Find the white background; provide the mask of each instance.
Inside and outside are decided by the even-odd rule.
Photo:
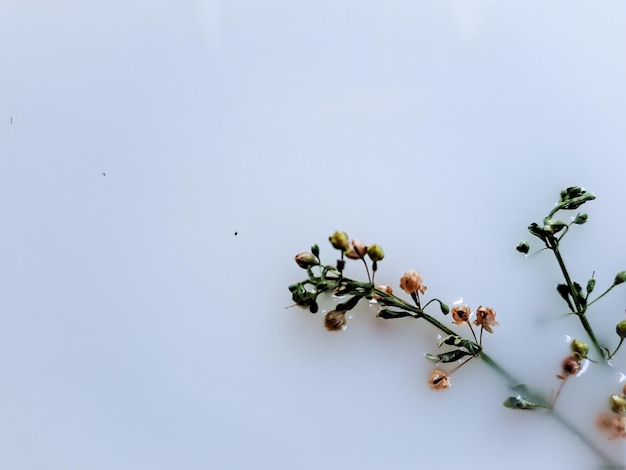
[[[383,322],[362,308],[342,334],[324,332],[321,317],[293,308],[287,286],[303,276],[292,256],[318,242],[328,263],[335,255],[324,241],[336,228],[386,249],[378,278],[395,286],[404,270],[420,269],[431,293],[450,303],[461,296],[474,307],[489,304],[498,310],[499,330],[485,340],[492,354],[547,394],[558,385],[554,376],[567,349],[563,335],[582,336],[577,319],[564,317],[552,286],[559,281],[557,268],[545,253],[525,259],[513,251],[531,221],[541,221],[564,186],[583,185],[599,197],[590,206],[590,223],[571,235],[566,255],[581,284],[595,271],[599,290],[626,266],[624,239],[626,120],[626,8],[622,2],[379,1],[56,1],[21,1],[0,4],[0,417],[0,469],[409,468],[449,468],[461,462],[468,468],[591,468],[598,462],[576,439],[542,416],[515,414],[499,405],[508,392],[504,383],[478,363],[469,365],[454,376],[452,389],[436,394],[425,386],[431,365],[421,355],[433,351],[436,332],[410,321]],[[619,388],[620,360],[603,371],[602,388],[583,378],[563,391],[563,412],[576,418],[594,436],[593,416]],[[615,344],[613,325],[622,318],[626,296],[622,289],[593,319],[604,342]],[[603,443],[616,456],[621,444]]]

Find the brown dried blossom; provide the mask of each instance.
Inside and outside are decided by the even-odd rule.
[[[608,439],[613,440],[617,438],[626,438],[626,415],[608,414],[602,414],[597,417],[596,423],[597,427],[606,434],[608,435]]]
[[[471,312],[469,305],[458,305],[453,307],[451,312],[452,314],[454,324],[461,325],[466,323],[470,320]]]
[[[405,273],[402,277],[400,281],[400,287],[408,294],[412,294],[418,292],[422,294],[426,293],[427,287],[423,283],[423,279],[419,272],[412,270]]]
[[[347,312],[338,310],[333,310],[325,314],[324,326],[330,331],[338,331],[342,330],[345,325],[347,321],[345,317]]]
[[[500,324],[495,320],[496,314],[492,308],[481,306],[476,310],[476,320],[472,323],[477,326],[480,326],[489,333],[493,333],[492,326],[497,326]]]
[[[440,390],[448,388],[450,386],[450,382],[449,378],[445,373],[445,372],[439,369],[435,369],[431,371],[429,378],[429,384],[432,389]]]

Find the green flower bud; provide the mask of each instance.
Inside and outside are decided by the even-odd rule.
[[[571,342],[571,350],[574,355],[576,359],[581,360],[586,358],[589,351],[589,348],[587,344],[581,340],[576,339]]]
[[[617,273],[614,280],[613,285],[618,285],[622,283],[626,282],[626,271],[622,271],[622,272]]]
[[[339,250],[344,251],[348,248],[349,242],[349,238],[346,232],[335,231],[332,236],[329,237],[329,241],[334,248]]]
[[[623,339],[626,338],[626,320],[621,320],[616,326],[616,332],[619,337]]]
[[[622,414],[626,412],[626,396],[622,395],[614,394],[609,399],[609,405],[612,411],[619,414]]]
[[[588,214],[584,213],[585,214],[578,214],[574,220],[573,222],[574,224],[583,225],[581,224],[587,223],[586,222],[588,218]]]
[[[543,228],[544,232],[552,234],[558,233],[560,231],[566,226],[566,224],[560,220],[548,219],[549,220],[544,220],[544,226]]]
[[[370,258],[375,262],[382,260],[384,258],[384,254],[383,250],[380,245],[376,244],[372,244],[374,245],[370,245],[367,249],[367,253]]]
[[[306,252],[296,254],[295,259],[296,262],[301,268],[306,269],[319,264],[317,259],[312,253]]]
[[[587,294],[589,294],[593,291],[595,287],[596,281],[594,278],[592,278],[588,280],[586,287]]]
[[[527,254],[529,251],[529,244],[525,241],[522,240],[516,248],[517,251],[523,253],[523,254]]]

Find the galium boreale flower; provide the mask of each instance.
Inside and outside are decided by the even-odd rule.
[[[423,279],[419,272],[412,270],[405,273],[401,278],[400,283],[400,287],[408,294],[412,294],[418,292],[424,294],[427,288],[423,283]]]
[[[357,239],[353,239],[349,244],[345,254],[348,258],[356,260],[361,259],[367,254],[367,246],[361,241]]]
[[[346,312],[338,310],[333,310],[326,313],[324,323],[325,327],[330,331],[338,331],[342,330],[346,323]]]
[[[450,386],[450,382],[449,378],[445,373],[445,372],[439,369],[435,369],[431,371],[429,378],[429,384],[432,389],[440,390],[448,388]]]
[[[477,326],[480,326],[489,333],[493,333],[492,326],[497,326],[500,324],[495,320],[496,314],[492,308],[481,306],[476,310],[476,320],[472,323]]]
[[[470,318],[471,314],[470,307],[467,305],[458,305],[453,307],[451,312],[452,314],[454,324],[461,325],[468,322]]]

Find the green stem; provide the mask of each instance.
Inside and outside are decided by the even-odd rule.
[[[621,346],[624,340],[624,338],[620,338],[620,340],[615,350],[609,355],[608,360],[612,359],[613,357],[617,352]]]
[[[558,247],[558,242],[551,242],[553,243],[546,242],[548,248],[552,250],[556,258],[572,297],[576,311],[576,313],[583,327],[587,333],[595,347],[600,354],[602,358],[606,358],[606,355],[585,315],[585,309],[581,304],[565,264]]]
[[[615,286],[615,284],[612,284],[607,290],[597,297],[587,305],[588,307],[603,297],[611,291]]]

